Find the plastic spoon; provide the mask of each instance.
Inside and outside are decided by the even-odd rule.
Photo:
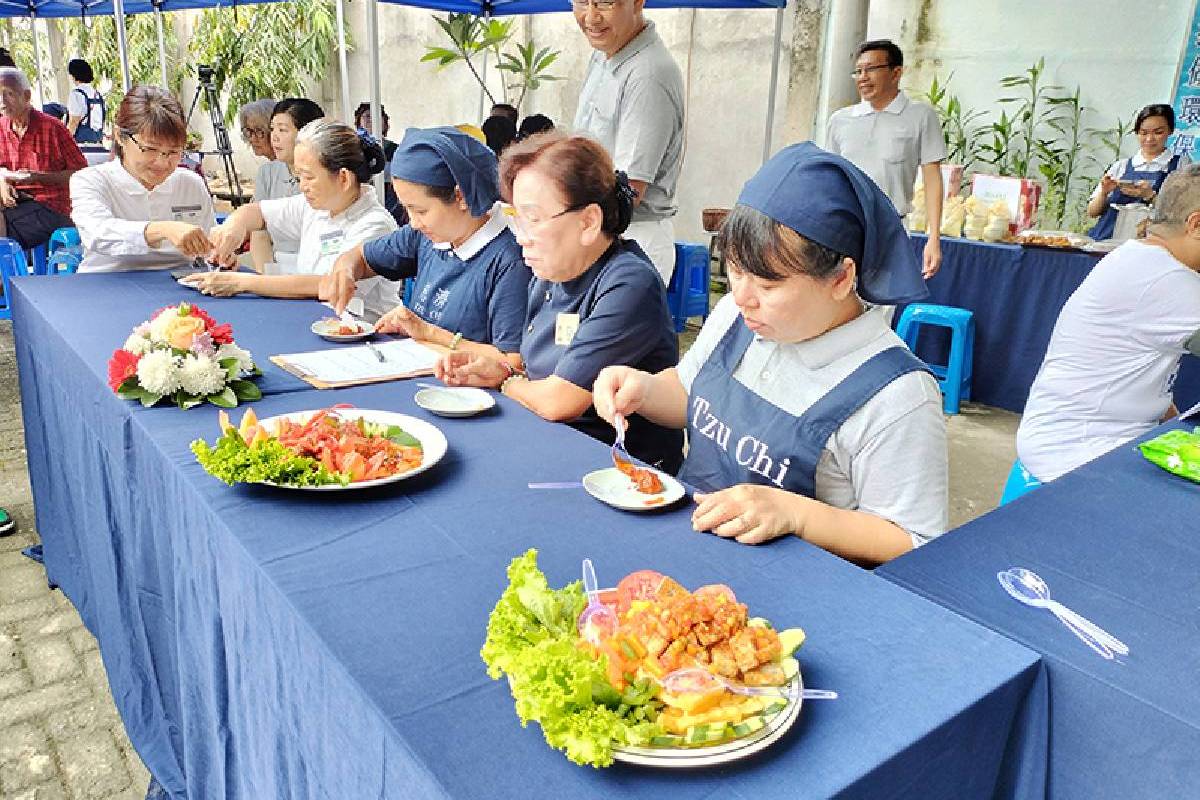
[[[1011,568],[997,574],[997,579],[1005,590],[1015,599],[1028,606],[1047,609],[1081,640],[1101,656],[1111,660],[1115,654],[1128,655],[1130,651],[1127,645],[1094,623],[1058,602],[1050,598],[1048,586],[1042,578],[1033,571],[1022,568]]]
[[[609,607],[600,601],[598,586],[593,565],[590,559],[585,558],[582,563],[583,583],[588,600],[588,604],[580,615],[577,624],[580,635],[588,642],[598,644],[602,639],[612,636],[616,631],[618,624],[616,613]]]
[[[676,670],[666,675],[660,683],[665,692],[672,694],[702,693],[718,688],[723,688],[731,692],[751,696],[768,696],[790,698],[796,698],[796,692],[785,686],[749,686],[732,682],[701,667],[689,667]],[[800,699],[837,699],[839,695],[836,691],[815,689],[802,689],[799,694]]]
[[[613,422],[616,433],[615,441],[612,447],[612,455],[614,463],[618,470],[625,474],[630,475],[635,467],[624,445],[627,423],[623,415],[618,413],[614,415]]]

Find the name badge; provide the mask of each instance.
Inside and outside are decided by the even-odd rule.
[[[320,235],[320,256],[336,255],[340,254],[342,248],[341,246],[344,239],[344,233],[341,231],[334,231]]]
[[[175,221],[181,221],[185,219],[194,219],[202,210],[202,206],[198,204],[197,205],[173,206],[171,208],[172,215]]]
[[[555,333],[555,345],[562,346],[568,346],[571,344],[580,324],[580,315],[576,313],[559,313],[556,318]]]

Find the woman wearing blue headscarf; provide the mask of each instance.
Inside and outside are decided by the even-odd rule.
[[[689,450],[679,477],[697,489],[693,527],[753,544],[792,533],[857,563],[882,563],[944,532],[947,513],[947,468],[945,431],[938,386],[890,328],[883,310],[863,304],[891,305],[926,296],[919,265],[891,204],[873,182],[846,160],[803,142],[780,151],[745,186],[720,235],[732,292],[720,301],[679,366],[652,374],[615,366],[600,373],[594,388],[596,409],[605,419],[636,412],[662,425],[689,430]]]
[[[321,298],[330,301],[340,312],[353,295],[356,281],[379,275],[393,281],[415,279],[410,304],[394,309],[379,320],[378,329],[462,350],[502,356],[517,365],[526,308],[526,294],[531,274],[498,206],[499,194],[496,156],[483,143],[453,128],[408,129],[390,164],[394,187],[409,216],[409,223],[394,233],[365,243],[342,255],[321,285]]]

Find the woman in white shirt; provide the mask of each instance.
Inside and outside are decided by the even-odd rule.
[[[211,232],[217,263],[234,264],[237,251],[253,231],[266,230],[274,240],[293,238],[300,243],[295,263],[282,274],[263,275],[237,272],[201,273],[186,277],[185,282],[207,295],[227,296],[247,291],[270,297],[317,298],[321,276],[328,272],[339,255],[367,240],[395,231],[397,223],[378,200],[370,183],[372,176],[382,171],[386,162],[380,144],[372,137],[338,121],[320,120],[305,125],[297,139],[294,159],[301,195],[248,204],[235,211],[224,223]],[[401,302],[396,285],[381,279],[360,284],[358,292],[371,316],[383,314]]]
[[[806,142],[782,149],[746,184],[720,235],[732,291],[717,306],[679,366],[650,374],[627,367],[610,367],[601,372],[593,387],[596,410],[605,419],[637,413],[662,426],[689,429],[689,448],[679,478],[697,489],[693,528],[752,545],[793,534],[850,560],[873,564],[886,561],[942,533],[946,525],[947,464],[945,431],[938,388],[925,367],[890,329],[879,306],[911,301],[927,295],[919,266],[890,200],[852,163]]]
[[[201,176],[178,167],[187,134],[186,120],[178,99],[154,86],[138,86],[125,96],[116,114],[115,159],[74,173],[70,180],[73,215],[85,251],[79,272],[161,269],[187,266],[196,256],[206,257],[213,248],[206,233],[215,223],[212,199]]]
[[[325,116],[323,110],[317,103],[305,98],[285,98],[274,105],[269,118],[269,143],[274,159],[260,166],[255,181],[254,202],[291,197],[299,194],[299,182],[294,159],[295,148],[298,132],[308,124]],[[252,241],[251,254],[255,268],[263,272],[268,262],[274,262],[286,270],[294,265],[299,245],[299,238],[274,238],[268,242]]]

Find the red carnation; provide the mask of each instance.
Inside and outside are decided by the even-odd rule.
[[[137,365],[141,357],[123,349],[117,349],[113,354],[108,365],[108,382],[113,391],[117,392],[122,384],[129,378],[136,375]]]
[[[215,320],[200,307],[192,305],[190,307],[190,315],[200,318],[205,322],[206,330],[209,330],[216,325]]]
[[[208,332],[214,343],[218,345],[226,344],[230,344],[234,342],[232,326],[228,322],[211,326],[208,330]]]

